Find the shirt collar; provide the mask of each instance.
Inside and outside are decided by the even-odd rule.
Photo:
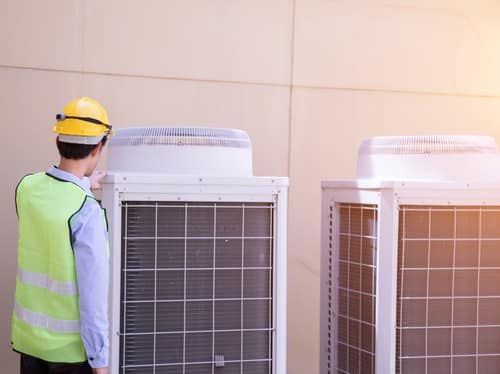
[[[92,196],[93,195],[90,189],[90,181],[88,177],[79,178],[73,174],[60,169],[55,166],[51,166],[47,171],[47,175],[48,174],[59,179],[77,184],[80,187],[85,191],[87,195]]]

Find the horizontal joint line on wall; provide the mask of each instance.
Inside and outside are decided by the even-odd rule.
[[[433,91],[405,90],[363,87],[352,87],[330,86],[301,85],[300,85],[294,84],[293,89],[306,89],[329,90],[341,91],[360,92],[374,93],[397,94],[429,96],[456,97],[477,98],[500,99],[500,94],[496,95],[491,94],[471,93],[459,92]]]
[[[48,72],[56,72],[70,74],[77,74],[116,77],[165,80],[186,81],[204,83],[232,84],[237,85],[247,85],[293,89],[331,90],[337,91],[358,92],[373,93],[414,95],[425,96],[454,97],[476,98],[489,99],[500,99],[500,95],[475,93],[436,91],[429,91],[388,89],[372,87],[353,87],[331,86],[301,85],[293,84],[293,82],[285,83],[260,82],[207,79],[195,78],[160,76],[140,74],[132,74],[105,72],[62,69],[22,66],[8,65],[0,64],[0,68],[20,70],[26,70]]]
[[[98,76],[121,77],[126,78],[152,79],[165,80],[184,81],[206,83],[232,84],[239,85],[247,85],[275,87],[290,88],[291,84],[285,84],[266,82],[240,81],[195,78],[179,77],[160,76],[141,74],[134,74],[93,71],[79,70],[63,69],[49,68],[26,66],[6,65],[0,64],[0,68],[20,70],[27,70],[45,72],[54,72],[70,74],[95,75]]]

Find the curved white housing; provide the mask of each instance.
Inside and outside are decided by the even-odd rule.
[[[112,172],[122,172],[175,175],[210,175],[239,177],[244,176],[252,176],[252,149],[250,139],[245,131],[233,129],[166,127],[155,128],[146,127],[142,128],[131,128],[117,129],[115,135],[110,138],[108,157],[108,170]]]
[[[375,137],[367,139],[360,145],[358,158],[357,179],[400,180],[453,181],[484,181],[500,179],[500,154],[493,138],[486,136],[393,136],[389,137]]]

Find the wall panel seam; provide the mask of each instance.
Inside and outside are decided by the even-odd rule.
[[[297,85],[292,82],[287,84],[264,82],[240,81],[200,79],[177,77],[154,76],[116,73],[87,71],[83,71],[67,69],[61,69],[21,66],[0,64],[0,69],[24,70],[82,75],[90,75],[141,79],[164,80],[204,83],[211,83],[256,86],[266,87],[283,88],[289,89],[291,94],[296,89],[323,90],[354,92],[379,93],[427,96],[450,97],[458,97],[488,99],[500,99],[500,94],[487,94],[475,93],[436,91],[403,90],[393,89],[331,86]],[[292,98],[290,98],[290,112],[292,104]],[[290,130],[291,128],[291,118],[290,120]]]
[[[296,8],[296,0],[293,0],[292,3],[291,35],[290,48],[291,51],[290,56],[290,70],[289,93],[289,109],[288,140],[288,144],[287,175],[291,175],[291,160],[292,138],[292,132],[293,128],[292,124],[293,118],[293,99],[294,79],[293,81],[294,73],[295,41]]]
[[[157,76],[151,75],[129,74],[91,71],[85,71],[66,69],[44,68],[40,67],[22,66],[0,64],[0,68],[19,70],[26,70],[42,72],[64,73],[67,74],[86,75],[103,76],[127,78],[147,79],[156,80],[165,80],[180,81],[202,83],[212,83],[227,84],[242,85],[263,86],[290,89],[290,83],[276,83],[268,82],[246,81],[226,80],[206,79],[179,77]]]

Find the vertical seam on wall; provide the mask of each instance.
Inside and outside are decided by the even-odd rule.
[[[294,66],[294,47],[295,39],[294,41],[295,33],[295,18],[296,4],[296,0],[292,0],[292,11],[291,34],[291,42],[290,65],[290,69],[289,92],[289,104],[288,143],[287,175],[290,176],[291,172],[291,160],[292,138],[292,131],[293,99],[293,92],[294,84],[293,86]]]
[[[84,0],[80,2],[80,7],[79,12],[81,15],[81,32],[80,41],[81,57],[79,77],[79,87],[78,89],[81,93],[83,89],[83,81],[85,76],[84,72],[85,68],[85,42],[86,34],[85,36],[86,28],[86,10],[87,2],[88,1]]]

